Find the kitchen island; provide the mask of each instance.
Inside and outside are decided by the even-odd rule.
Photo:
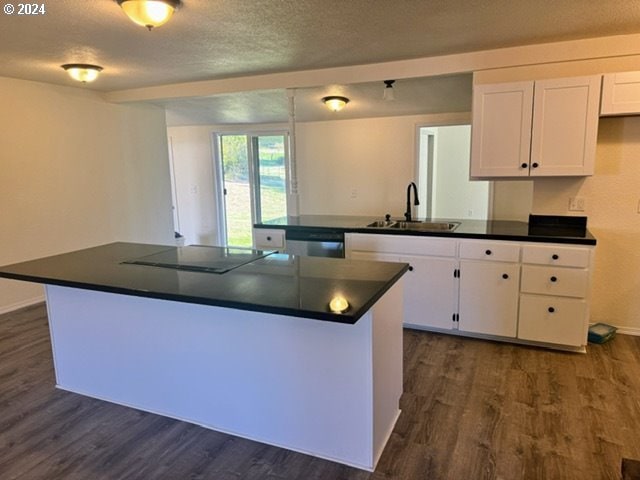
[[[173,247],[125,243],[116,243],[0,268],[0,277],[45,284],[57,387],[70,391],[201,425],[217,430],[373,471],[399,414],[399,400],[402,390],[402,275],[408,270],[406,264],[288,256],[267,252],[209,247]],[[349,306],[342,313],[332,311],[329,305]]]

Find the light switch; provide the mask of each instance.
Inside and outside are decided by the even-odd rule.
[[[583,197],[571,197],[569,200],[569,211],[578,211],[583,212],[585,209],[585,198]]]

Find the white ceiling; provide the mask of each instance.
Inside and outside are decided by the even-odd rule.
[[[105,67],[101,77],[84,88],[105,92],[183,82],[374,63],[492,49],[511,46],[640,32],[640,6],[636,0],[367,0],[187,0],[169,23],[151,32],[130,22],[114,0],[43,0],[47,10],[45,15],[24,16],[0,14],[0,76],[75,86],[59,66],[64,63],[94,63]],[[287,106],[283,91],[267,91],[165,103],[176,120],[192,114],[194,121],[217,119],[229,123],[260,120],[279,120]],[[448,77],[458,88],[451,104],[437,98],[448,88],[441,79],[429,79],[422,88],[413,80],[399,81],[397,85],[399,101],[385,103],[391,114],[414,113],[417,104],[422,105],[421,111],[468,107],[468,95],[461,92],[469,80],[468,76]],[[317,105],[317,97],[342,88],[353,101],[349,106],[354,113],[358,104],[375,114],[367,96],[358,101],[358,93],[380,89],[382,85],[351,85],[310,89],[308,101],[303,99],[305,92],[299,92],[299,111],[302,118],[309,105]],[[421,98],[401,100],[402,87],[407,91],[422,92]]]
[[[467,112],[471,110],[472,74],[396,80],[394,87],[394,101],[386,101],[382,98],[385,85],[381,82],[344,85],[331,85],[313,88],[299,89],[295,91],[295,113],[297,121],[313,121],[421,114]],[[286,90],[262,90],[209,97],[160,101],[152,102],[166,108],[168,126],[242,123],[271,123],[286,122],[288,118],[288,103]],[[321,98],[330,95],[346,96],[350,101],[342,111],[336,113],[329,110],[321,103]]]

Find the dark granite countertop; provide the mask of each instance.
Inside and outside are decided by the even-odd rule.
[[[351,324],[355,323],[408,269],[408,264],[293,256],[254,251],[255,260],[248,259],[245,253],[234,266],[221,273],[170,268],[163,266],[132,264],[122,262],[171,254],[179,257],[180,250],[191,248],[131,243],[113,243],[106,245],[6,266],[0,267],[0,277],[18,280],[160,299],[309,318]],[[327,305],[337,294],[348,300],[350,307],[345,313],[332,313]],[[196,247],[225,250],[220,247]]]
[[[587,229],[580,233],[572,229],[552,228],[531,228],[528,222],[489,220],[439,219],[432,219],[433,221],[454,222],[460,222],[459,226],[454,231],[436,231],[430,232],[366,227],[366,225],[377,220],[382,220],[382,217],[362,216],[302,215],[284,217],[253,225],[257,228],[273,228],[319,230],[329,229],[345,232],[399,235],[428,236],[501,240],[590,245],[596,245],[596,239]]]

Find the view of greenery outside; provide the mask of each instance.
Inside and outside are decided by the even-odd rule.
[[[247,144],[247,135],[222,135],[221,140],[221,148],[224,176],[224,183],[227,193],[225,197],[225,209],[227,225],[227,242],[229,246],[252,247],[252,226],[254,222],[252,215],[250,189],[252,185],[249,173],[249,158]],[[286,215],[286,197],[284,143],[285,138],[281,135],[276,136],[261,136],[257,137],[256,167],[259,173],[260,185],[254,185],[256,198],[259,198],[261,217],[255,221],[263,221]]]

